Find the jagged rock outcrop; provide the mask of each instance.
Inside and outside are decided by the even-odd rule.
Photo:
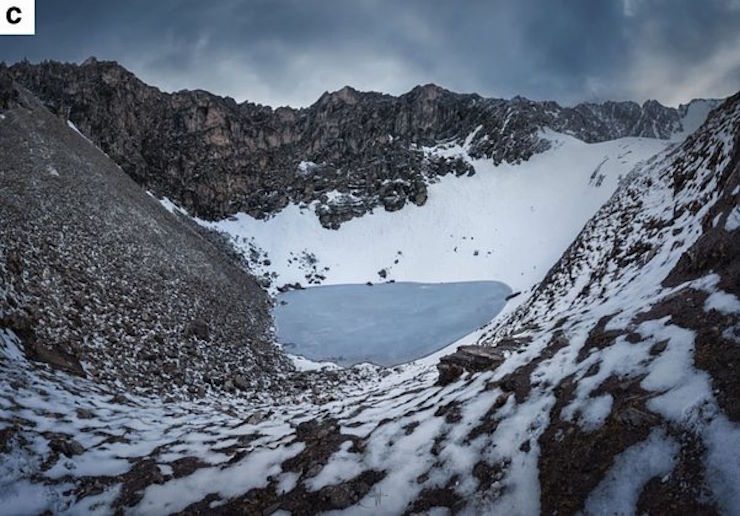
[[[289,204],[318,201],[316,210],[323,226],[335,228],[345,221],[380,206],[393,212],[408,203],[425,204],[428,182],[448,173],[459,175],[474,173],[469,164],[458,158],[445,158],[425,153],[423,147],[446,141],[462,143],[468,138],[470,156],[515,163],[547,149],[550,144],[538,134],[545,126],[593,142],[628,136],[666,138],[682,127],[679,112],[651,100],[641,106],[633,102],[609,102],[564,108],[553,102],[535,102],[519,97],[509,100],[483,98],[474,94],[456,94],[434,85],[420,86],[398,97],[346,88],[322,95],[315,104],[303,109],[271,108],[199,91],[184,91],[168,94],[145,84],[118,64],[89,59],[80,65],[45,62],[37,65],[21,62],[9,68],[15,79],[35,93],[53,111],[70,120],[139,183],[157,196],[170,198],[193,214],[208,219],[220,219],[242,210],[256,217],[266,217]]]
[[[132,390],[200,396],[209,390],[223,391],[237,374],[243,389],[257,389],[293,367],[271,341],[270,299],[241,265],[216,248],[189,219],[176,217],[165,210],[95,146],[46,109],[26,91],[16,87],[5,70],[0,70],[0,95],[4,105],[0,114],[0,329],[11,331],[21,340],[26,356],[74,374]]]

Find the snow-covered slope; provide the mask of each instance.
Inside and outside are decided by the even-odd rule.
[[[694,99],[686,104],[682,104],[678,107],[678,111],[682,127],[682,131],[676,131],[671,138],[673,141],[683,141],[689,135],[698,129],[704,122],[710,112],[723,102],[719,99]]]
[[[552,143],[552,148],[518,165],[502,164],[496,167],[489,159],[473,159],[466,153],[471,137],[462,145],[444,144],[424,149],[427,154],[462,158],[473,165],[476,174],[471,177],[446,176],[428,187],[428,200],[423,206],[410,205],[397,212],[378,211],[346,222],[337,231],[323,228],[315,213],[315,207],[291,205],[267,220],[257,220],[243,213],[216,223],[199,221],[208,227],[229,233],[235,246],[242,249],[256,273],[270,275],[274,288],[288,283],[315,284],[363,283],[388,280],[430,282],[442,282],[497,279],[508,284],[516,291],[527,289],[540,280],[591,216],[611,196],[618,184],[634,167],[667,147],[667,141],[646,138],[625,138],[603,143],[588,144],[567,135],[548,132],[544,134]]]
[[[530,299],[505,321],[494,324],[479,342],[495,346],[513,336],[531,341],[522,354],[528,400],[550,398],[549,427],[538,434],[541,511],[571,512],[584,504],[588,513],[662,511],[670,502],[690,513],[717,511],[733,515],[740,511],[740,491],[736,486],[740,470],[739,365],[740,281],[740,236],[732,219],[738,208],[739,191],[740,95],[735,95],[677,150],[639,171],[590,222]],[[522,417],[522,407],[507,417]],[[563,489],[562,476],[569,478],[568,489]],[[595,472],[606,473],[597,484]]]

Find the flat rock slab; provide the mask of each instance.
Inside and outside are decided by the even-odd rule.
[[[437,367],[439,374],[437,385],[446,385],[454,381],[461,376],[463,372],[478,372],[496,369],[510,353],[520,349],[521,345],[519,341],[512,339],[503,342],[495,347],[472,345],[460,346],[455,353],[441,357]]]

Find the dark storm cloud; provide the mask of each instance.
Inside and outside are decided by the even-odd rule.
[[[90,55],[117,60],[149,82],[167,90],[198,88],[273,105],[307,105],[324,92],[346,85],[398,94],[420,83],[434,82],[457,91],[475,91],[487,96],[509,97],[518,94],[537,99],[554,99],[567,103],[585,100],[656,98],[671,105],[698,96],[725,96],[740,88],[740,0],[646,0],[452,1],[308,0],[260,1],[233,0],[220,2],[158,0],[117,2],[105,1],[37,0],[37,37],[0,37],[0,58],[7,61],[53,59],[79,62]]]

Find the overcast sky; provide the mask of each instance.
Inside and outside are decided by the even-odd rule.
[[[36,0],[36,36],[0,36],[0,59],[10,63],[25,58],[34,62],[44,59],[80,62],[89,56],[118,61],[147,82],[169,91],[192,87],[270,105],[306,106],[323,94],[348,84],[358,89],[400,94],[416,85],[432,82],[458,92],[474,92],[493,97],[510,97],[518,94],[535,99],[553,99],[565,104],[588,101],[656,98],[672,106],[695,97],[724,97],[740,89],[740,0],[514,0],[510,1],[418,0],[182,0]]]

